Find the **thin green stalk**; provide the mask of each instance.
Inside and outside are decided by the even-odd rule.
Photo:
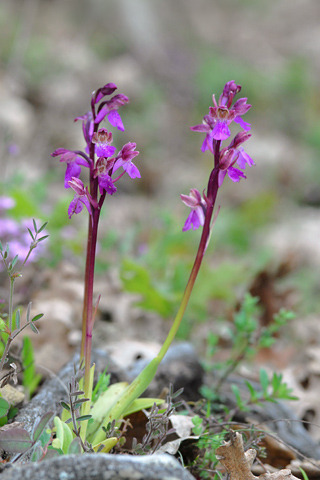
[[[208,193],[207,199],[209,200],[206,213],[205,220],[199,245],[196,257],[187,283],[181,303],[174,321],[166,339],[159,352],[158,357],[162,360],[168,349],[175,337],[186,309],[199,271],[201,266],[204,255],[210,235],[211,221],[216,198],[218,190],[218,169],[214,169],[211,174],[209,180],[207,193]]]

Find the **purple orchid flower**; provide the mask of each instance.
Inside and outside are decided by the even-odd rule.
[[[203,119],[203,123],[189,128],[193,131],[206,133],[206,134],[205,138],[201,147],[201,151],[204,152],[209,149],[213,154],[212,147],[212,137],[211,133],[214,128],[215,122],[215,120],[209,115],[205,115]]]
[[[227,173],[229,177],[233,182],[239,182],[241,178],[246,178],[242,171],[238,169],[233,166],[236,162],[240,153],[236,149],[230,148],[232,149],[226,148],[221,151],[219,165],[219,176],[218,185],[220,188]]]
[[[79,155],[78,152],[68,150],[61,148],[59,148],[50,155],[54,157],[57,156],[61,156],[60,162],[65,162],[67,165],[65,176],[65,182],[64,184],[65,188],[70,188],[69,181],[71,181],[73,177],[79,178],[81,173],[81,166],[88,167],[88,163],[89,159],[87,160]]]
[[[117,86],[113,83],[109,83],[104,86],[100,88],[92,94],[92,99],[91,103],[92,107],[96,104],[99,103],[102,98],[108,95],[111,95],[117,88]]]
[[[74,198],[71,202],[68,209],[68,215],[70,220],[73,214],[78,214],[83,210],[83,206],[85,205],[91,217],[92,213],[91,204],[94,202],[88,191],[88,187],[84,188],[83,182],[79,178],[73,177],[69,182],[69,186],[74,190],[75,194]]]
[[[192,224],[195,231],[200,226],[204,226],[206,207],[206,203],[204,199],[202,199],[200,192],[196,189],[190,189],[190,196],[182,194],[180,195],[181,199],[187,206],[191,208],[191,211],[187,218],[183,228],[183,232],[184,231],[191,229]]]
[[[114,127],[121,131],[125,130],[122,120],[117,110],[119,107],[124,105],[129,102],[129,98],[122,94],[117,94],[109,100],[101,103],[98,110],[98,113],[95,119],[95,123],[99,123],[104,120],[107,115],[109,123]]]
[[[243,143],[248,140],[251,136],[251,134],[247,132],[238,132],[238,133],[231,142],[228,147],[228,149],[232,149],[231,148],[235,149],[237,157],[236,158],[236,162],[241,169],[245,169],[247,164],[250,167],[255,165],[254,161],[252,159],[244,150],[242,146]]]
[[[94,125],[92,112],[87,112],[87,113],[81,116],[76,117],[73,122],[77,122],[79,120],[83,121],[82,122],[82,126],[83,134],[86,144],[86,150],[88,150],[89,146],[90,145],[94,130]]]
[[[240,125],[246,131],[250,130],[250,123],[244,122],[241,116],[244,115],[251,107],[251,105],[247,104],[247,98],[241,98],[232,105],[233,100],[236,94],[240,92],[241,88],[241,85],[236,85],[234,81],[229,81],[224,87],[222,95],[220,95],[218,104],[213,94],[212,98],[214,106],[209,106],[209,115],[205,116],[202,124],[191,127],[191,130],[196,131],[205,132],[206,136],[201,148],[202,152],[208,149],[212,150],[212,140],[218,140],[223,141],[230,137],[231,133],[229,127],[230,124],[234,121]]]
[[[135,151],[136,143],[130,142],[123,146],[121,150],[117,156],[115,160],[116,160],[114,166],[113,171],[115,171],[119,168],[122,167],[124,171],[126,171],[131,178],[141,178],[140,172],[136,166],[132,163],[132,159],[139,155],[139,151]]]
[[[239,99],[233,106],[232,108],[228,108],[226,105],[220,104],[221,100],[219,98],[219,103],[218,105],[215,99],[215,95],[212,96],[214,107],[209,107],[209,114],[215,121],[215,125],[211,133],[212,138],[216,140],[224,140],[230,137],[231,133],[228,126],[231,122],[237,119],[237,123],[244,125],[246,130],[250,130],[250,124],[243,122],[240,116],[245,114],[251,107],[251,105],[246,104],[247,99],[243,98]]]
[[[96,166],[93,172],[93,176],[94,178],[98,177],[98,183],[101,196],[104,189],[109,195],[113,195],[117,190],[109,173],[110,173],[115,161],[115,158],[107,159],[103,157],[101,157],[96,161]]]
[[[92,138],[92,143],[95,143],[95,152],[98,157],[100,157],[107,158],[112,156],[116,152],[116,148],[115,147],[110,145],[111,144],[113,140],[113,136],[111,132],[108,132],[105,128],[101,128],[95,133],[94,134]]]

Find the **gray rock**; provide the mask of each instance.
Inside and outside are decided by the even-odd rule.
[[[139,456],[102,454],[68,455],[54,458],[38,463],[23,465],[7,465],[4,469],[0,476],[1,480],[114,480],[194,480],[194,478],[187,470],[182,467],[176,459],[166,454]]]
[[[46,381],[40,390],[38,394],[34,396],[28,404],[20,410],[14,421],[22,423],[24,427],[29,433],[31,432],[36,419],[49,411],[53,411],[57,415],[61,410],[60,401],[68,401],[68,397],[67,393],[68,389],[68,384],[71,380],[71,377],[75,375],[75,369],[79,362],[79,354],[76,354],[70,362],[66,366],[62,368],[58,375]],[[111,361],[108,355],[104,352],[94,350],[92,358],[96,365],[96,370],[103,371],[106,365],[110,365]],[[110,369],[114,376],[116,382],[120,376],[122,381],[123,379],[122,372],[119,372],[113,364]]]
[[[240,422],[250,422],[254,421],[260,424],[264,424],[284,442],[308,458],[312,458],[318,460],[320,459],[320,445],[315,441],[304,427],[300,419],[284,399],[276,402],[278,403],[266,402],[261,405],[250,405],[250,412],[243,412],[239,411],[233,419]],[[230,388],[232,384],[238,386],[241,392],[241,396],[244,401],[249,399],[249,392],[246,386],[245,381],[242,377],[235,375],[230,375],[221,388],[221,392],[224,403],[229,408],[237,408],[236,400]],[[249,381],[257,392],[261,391],[261,385],[253,381]],[[212,374],[207,376],[206,384],[210,385],[214,384],[214,378]]]

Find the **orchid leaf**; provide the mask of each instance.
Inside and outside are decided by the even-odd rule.
[[[150,408],[155,404],[158,406],[164,403],[164,399],[152,398],[139,398],[135,400],[134,400],[128,408],[124,410],[123,414],[122,414],[124,417],[132,414],[139,411]]]
[[[100,453],[109,453],[112,448],[117,444],[119,439],[116,437],[111,437],[93,446],[94,451],[97,452],[99,450],[99,454]],[[98,448],[103,445],[104,446],[102,449],[98,450],[100,449]]]

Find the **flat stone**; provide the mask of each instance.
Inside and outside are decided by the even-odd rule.
[[[194,477],[184,468],[179,463],[175,458],[165,454],[160,454],[141,456],[119,455],[101,454],[67,455],[45,460],[39,463],[30,463],[26,465],[6,465],[0,476],[1,480],[113,480],[194,480]]]

